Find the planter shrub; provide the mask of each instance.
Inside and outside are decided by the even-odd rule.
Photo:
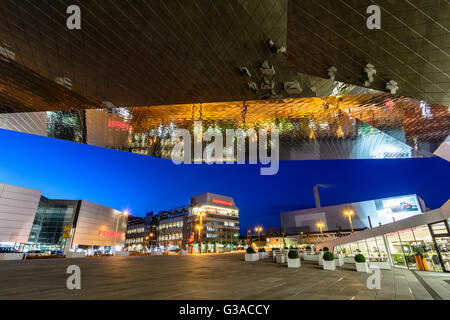
[[[335,270],[336,268],[336,263],[334,259],[334,254],[328,251],[326,252],[324,252],[323,257],[323,262],[322,260],[324,270]]]
[[[253,247],[248,247],[247,250],[247,254],[252,254],[256,253],[256,252]]]
[[[288,258],[287,260],[288,264],[288,268],[299,268],[301,265],[300,259],[298,253],[299,252],[295,249],[291,249],[288,254]]]
[[[328,251],[326,252],[325,252],[323,256],[323,260],[328,261],[334,261],[334,254]]]
[[[323,250],[324,251],[326,252],[330,250],[329,249],[328,247],[324,247]]]
[[[354,258],[356,267],[356,271],[359,272],[368,273],[369,271],[368,262],[367,264],[365,256],[361,254],[357,254]]]
[[[299,258],[298,251],[296,250],[290,250],[288,254],[288,258],[291,259],[297,259]]]
[[[266,252],[264,248],[259,248],[258,252]]]

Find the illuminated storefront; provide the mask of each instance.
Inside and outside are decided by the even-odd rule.
[[[439,209],[428,211],[421,215],[412,216],[403,220],[380,226],[375,228],[357,232],[348,236],[334,239],[318,245],[318,248],[328,247],[333,248],[335,252],[342,252],[346,258],[351,258],[359,253],[364,254],[370,263],[388,267],[393,266],[423,271],[450,272],[450,230],[449,226],[450,206],[450,200]]]
[[[55,200],[42,197],[38,207],[36,213],[27,244],[24,247],[24,251],[37,250],[44,252],[58,251],[71,252],[84,252],[88,255],[99,253],[109,253],[122,250],[124,244],[127,221],[127,217],[124,213],[111,208],[87,201],[81,200]]]

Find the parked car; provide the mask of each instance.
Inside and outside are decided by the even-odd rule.
[[[392,212],[398,212],[406,210],[410,210],[412,207],[412,205],[408,203],[404,202],[402,202],[398,205],[392,206],[391,209]]]

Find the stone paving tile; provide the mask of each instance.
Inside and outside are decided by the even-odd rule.
[[[411,276],[408,270],[381,270],[381,290],[370,290],[365,286],[369,274],[357,273],[353,264],[348,264],[333,271],[325,271],[314,262],[302,261],[301,269],[288,269],[286,265],[276,264],[271,259],[250,263],[245,263],[243,254],[235,254],[188,256],[113,257],[64,260],[5,261],[0,263],[0,299],[187,299],[233,299],[237,300],[260,299],[348,300],[399,299],[427,299],[431,297],[416,278]],[[72,264],[80,266],[82,273],[82,290],[67,290],[66,285],[66,267]]]

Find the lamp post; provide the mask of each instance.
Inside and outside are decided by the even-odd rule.
[[[197,225],[196,227],[198,231],[199,247],[199,254],[201,254],[202,248],[202,236],[201,232],[203,228],[203,226]]]
[[[261,240],[260,239],[260,235],[262,231],[262,227],[256,227],[255,230],[258,234],[258,239],[259,243]]]
[[[207,215],[206,214],[205,211],[202,211],[199,213],[200,217],[200,225],[196,227],[199,231],[199,242],[200,246],[199,251],[201,255],[202,248],[201,244],[202,245],[201,241],[202,239],[201,230],[203,229],[202,218]]]
[[[153,238],[154,234],[152,231],[148,236],[146,236],[147,245],[147,249],[149,249],[150,245],[150,239]]]
[[[323,231],[324,224],[323,222],[319,222],[318,224],[317,222],[317,226],[320,230],[322,239],[322,242],[324,242],[324,238]]]
[[[349,223],[351,228],[351,232],[354,233],[353,224],[352,226],[352,221],[351,217],[352,217],[354,213],[352,210],[348,210],[344,212],[345,216],[347,216],[349,220]]]
[[[114,251],[113,249],[114,254],[115,254],[117,243],[117,233],[118,229],[119,221],[122,216],[127,217],[129,213],[128,212],[126,209],[125,211],[119,214],[118,215],[116,225],[116,229],[114,237],[115,241],[114,242]]]

